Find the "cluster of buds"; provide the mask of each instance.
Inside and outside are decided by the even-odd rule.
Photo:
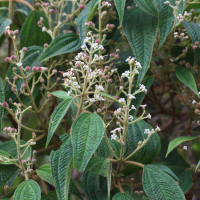
[[[11,38],[15,39],[16,37],[19,33],[19,31],[17,30],[13,31],[12,29],[11,31],[9,26],[7,26],[5,32],[4,32],[6,36],[10,36]]]
[[[199,46],[200,48],[200,44],[199,41],[195,41],[195,44],[191,44],[193,50],[194,48],[194,50],[197,49]]]
[[[186,33],[183,32],[179,34],[178,32],[174,32],[174,38],[178,38],[187,39],[190,38],[184,34]]]

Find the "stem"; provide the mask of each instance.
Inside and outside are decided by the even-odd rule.
[[[101,14],[102,16],[101,7],[101,0],[99,0],[98,8],[99,16],[99,44],[102,44],[102,23]],[[99,69],[103,69],[103,65],[101,63],[101,59],[99,59]],[[99,48],[99,58],[101,56],[102,52],[101,48],[100,50]]]

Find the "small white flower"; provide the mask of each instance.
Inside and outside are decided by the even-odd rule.
[[[111,140],[116,140],[117,139],[117,135],[113,134],[111,136]]]
[[[97,90],[101,91],[105,91],[104,87],[101,85],[95,85],[96,89]]]
[[[43,33],[46,29],[46,27],[43,27],[42,30]]]
[[[17,63],[17,66],[22,66],[22,63]]]
[[[169,1],[165,1],[167,2],[164,2],[164,4],[168,4],[169,6],[170,2]]]
[[[151,117],[150,112],[146,117],[150,119],[151,119]]]
[[[150,132],[151,134],[150,129],[145,129],[144,133],[146,134],[150,134]]]
[[[145,103],[144,105],[140,105],[141,108],[142,106],[143,110],[147,105]]]
[[[136,108],[133,104],[131,107],[131,109],[137,110],[136,109]]]
[[[6,30],[10,29],[10,26],[6,26]]]
[[[155,130],[156,131],[160,131],[161,129],[157,126]]]
[[[183,149],[186,150],[187,150],[187,146],[184,146]]]
[[[122,103],[125,103],[125,98],[120,98],[118,101]]]
[[[133,120],[133,116],[129,115],[129,118],[128,119],[132,121]]]
[[[197,102],[194,100],[193,99],[192,104],[195,104]]]
[[[131,94],[128,94],[129,99],[132,99],[130,100],[135,99],[137,98]]]

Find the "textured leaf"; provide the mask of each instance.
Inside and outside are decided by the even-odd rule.
[[[14,200],[40,200],[41,198],[41,191],[39,185],[38,186],[37,182],[34,181],[30,179],[24,181],[19,185],[15,191],[14,196]]]
[[[15,164],[16,162],[14,161],[4,162],[8,160],[6,158],[10,159],[14,159],[12,155],[7,152],[0,150],[0,157],[1,161],[0,164],[6,165],[11,164]]]
[[[164,172],[154,165],[145,165],[143,169],[143,177],[142,179],[143,183],[143,187],[145,192],[151,200],[152,199],[158,199],[169,200],[167,199],[174,200],[183,200],[186,198],[185,197],[181,189],[174,179],[170,176]]]
[[[118,101],[117,99],[110,95],[106,93],[100,92],[97,93],[101,95],[104,97],[116,102],[123,106],[124,104]]]
[[[69,97],[68,93],[64,91],[58,90],[60,91],[55,91],[51,93],[53,95],[59,98],[64,99],[68,99],[72,97]]]
[[[179,181],[178,177],[176,176],[170,168],[164,165],[157,163],[153,163],[153,165],[154,165],[160,169],[164,172],[168,174],[172,177],[175,179],[173,180]]]
[[[107,177],[107,166],[109,165],[110,161],[106,159],[98,157],[95,157],[91,158],[85,170],[86,171],[91,171],[96,174],[101,175],[105,177]]]
[[[51,171],[50,164],[46,164],[41,166],[36,170],[37,175],[42,179],[50,184],[54,186],[54,180],[53,180]]]
[[[129,192],[125,192],[125,194],[124,194],[120,192],[118,193],[116,193],[113,198],[113,200],[133,200],[133,199],[129,194]]]
[[[189,22],[184,21],[183,24],[184,26],[187,30],[192,40],[193,44],[195,44],[195,40],[196,41],[200,42],[200,28],[199,24],[195,23]],[[198,47],[195,51],[195,57],[194,64],[195,64],[199,61],[200,57],[200,47]]]
[[[125,1],[127,0],[114,0],[115,5],[117,9],[119,17],[120,25],[122,25],[122,24],[124,13]]]
[[[44,61],[50,58],[55,56],[64,54],[69,53],[75,51],[77,51],[81,46],[80,40],[76,34],[72,33],[66,33],[58,36],[52,41],[44,53],[40,58],[39,60],[42,61]]]
[[[138,79],[138,80],[137,84],[141,83],[148,68],[151,60],[154,42],[157,33],[158,27],[158,18],[151,15],[143,11],[139,8],[135,8],[128,10],[125,14],[123,24],[123,29],[125,33],[129,43],[138,62],[140,62],[142,69],[139,70]]]
[[[166,1],[164,0],[155,0],[155,2],[158,12],[159,25],[160,35],[160,40],[159,49],[165,41],[167,37],[172,30],[174,24],[174,20],[175,21],[172,7],[167,4],[163,3]],[[178,10],[178,14],[182,14],[184,5],[184,4],[183,0],[179,5]],[[170,0],[168,1],[172,4],[170,5],[175,5],[175,1],[174,0]]]
[[[43,196],[42,196],[41,200],[58,200],[56,193],[56,191],[49,191],[47,195]]]
[[[0,103],[3,103],[5,101],[4,88],[3,82],[1,78],[0,79]],[[2,106],[0,106],[0,134],[1,132],[1,128],[2,122],[3,112],[4,110]]]
[[[188,170],[184,167],[180,166],[170,166],[170,168],[179,179],[178,183],[185,195],[188,191],[189,191],[192,185],[193,180],[192,176],[192,172]]]
[[[135,3],[144,11],[154,16],[158,16],[158,12],[156,8],[155,4],[153,0],[142,0],[144,1],[138,0],[134,0]]]
[[[56,190],[57,195],[59,200],[68,200],[69,184],[71,171],[73,166],[72,151],[71,139],[69,135],[66,135],[66,138],[61,147],[56,151],[52,151],[50,156],[51,168],[52,173],[55,184]]]
[[[107,200],[107,179],[105,177],[99,176],[90,171],[85,171],[83,175],[82,184],[83,189],[86,195],[89,200]]]
[[[130,160],[138,162],[145,164],[152,163],[160,152],[160,139],[157,133],[156,133],[152,135],[146,145],[142,148],[135,154],[128,160]],[[147,134],[144,134],[144,130],[147,129],[153,130],[152,129],[152,128],[149,124],[142,120],[128,126],[127,133],[127,140],[126,142],[128,146],[129,153],[128,156],[130,154],[137,148],[138,144],[139,141],[143,141],[147,138]],[[131,174],[141,169],[140,167],[135,166],[131,165],[127,165],[123,171],[121,172],[125,175]]]
[[[37,23],[40,19],[40,17],[43,17],[44,19],[43,24],[44,22],[45,27],[49,28],[48,27],[48,25],[47,20],[45,14],[37,10],[33,10],[35,11],[31,11],[31,12],[23,25],[21,30],[20,37],[20,49],[22,49],[24,47],[29,47],[33,45],[38,45],[43,46],[46,42],[48,45],[51,41],[51,38],[49,34],[46,32],[42,32],[42,28],[37,25]]]
[[[191,71],[189,69],[178,66],[176,66],[175,69],[176,76],[178,77],[180,81],[181,81],[187,86],[194,91],[197,95],[198,97],[199,95],[197,89],[197,87],[193,76]]]
[[[176,147],[180,144],[184,142],[192,140],[197,138],[199,136],[181,136],[177,137],[171,141],[170,141],[166,155],[166,158],[170,152]]]
[[[10,26],[11,22],[11,19],[6,19],[4,22],[0,23],[0,38],[1,36],[4,32],[5,31],[7,26]]]
[[[72,97],[62,101],[55,109],[51,117],[49,125],[48,134],[47,138],[46,147],[47,147],[56,129],[65,115],[70,106],[70,105],[72,101]]]
[[[83,200],[83,198],[78,189],[76,185],[76,184],[72,178],[70,178],[69,191],[70,193],[75,195],[76,196],[80,199]]]
[[[72,126],[71,132],[73,149],[74,161],[74,166],[77,170],[82,171],[84,170],[88,162],[95,151],[98,147],[103,137],[104,131],[104,126],[103,121],[97,114],[93,113],[92,114],[88,113],[83,113],[77,117]]]
[[[99,157],[108,158],[108,157],[111,153],[111,152],[108,146],[107,142],[105,138],[103,138],[98,148],[97,149],[97,154]]]

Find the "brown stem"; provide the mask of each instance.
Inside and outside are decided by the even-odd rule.
[[[118,188],[120,191],[120,192],[124,194],[125,193],[121,185],[119,178],[117,178],[117,182]]]
[[[45,183],[43,179],[41,179],[42,186],[44,190],[46,196],[48,193],[48,192],[46,188]]]

